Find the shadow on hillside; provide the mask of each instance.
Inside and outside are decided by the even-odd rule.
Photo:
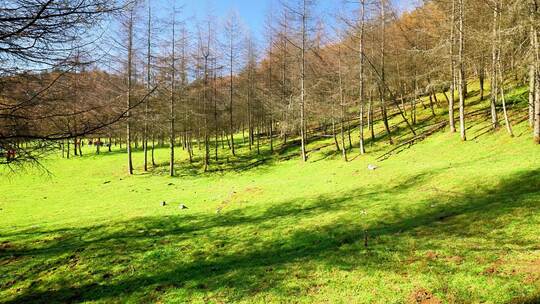
[[[472,251],[496,251],[509,246],[526,250],[538,250],[538,243],[502,232],[495,235],[491,231],[500,229],[499,219],[518,209],[533,213],[540,212],[539,198],[540,170],[532,170],[506,178],[495,188],[469,188],[466,193],[438,192],[419,202],[399,202],[404,208],[385,210],[385,218],[378,218],[368,215],[364,221],[360,211],[369,204],[385,203],[388,194],[395,195],[423,186],[437,171],[412,176],[398,184],[374,191],[358,190],[312,198],[301,198],[276,204],[265,210],[252,207],[226,212],[222,215],[196,214],[144,218],[90,227],[47,231],[28,231],[1,236],[13,240],[14,245],[0,247],[0,264],[6,273],[22,273],[14,280],[25,281],[29,284],[10,299],[4,299],[5,303],[39,303],[97,301],[118,301],[126,296],[141,295],[142,301],[155,302],[163,292],[176,289],[185,289],[189,293],[213,293],[228,290],[227,299],[231,302],[245,300],[259,292],[272,290],[283,295],[293,296],[298,292],[283,282],[294,276],[307,279],[313,270],[310,262],[345,270],[357,268],[397,274],[403,266],[403,261],[413,250],[438,250],[438,243],[432,240],[475,238],[475,244],[498,244],[494,247],[477,245],[455,250]],[[300,222],[333,212],[337,216],[335,221],[306,228]],[[45,284],[43,277],[58,270],[70,273],[69,279],[50,277],[53,283]],[[446,264],[434,262],[430,271],[445,271]],[[358,217],[339,215],[345,209],[358,211]],[[362,247],[366,228],[370,236],[369,249]],[[285,268],[295,263],[302,266],[293,274]],[[528,219],[514,217],[511,223],[517,227]],[[10,283],[0,276],[1,289],[9,288]],[[417,245],[411,245],[407,238],[413,238]],[[174,253],[160,250],[173,247]],[[189,247],[192,254],[183,256]],[[133,263],[142,268],[133,270]],[[24,263],[35,263],[30,268]],[[121,270],[115,273],[112,268]]]

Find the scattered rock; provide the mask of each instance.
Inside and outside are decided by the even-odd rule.
[[[369,164],[367,168],[369,168],[367,169],[373,171],[375,170],[379,168],[379,167],[375,165]]]
[[[168,183],[168,186],[173,186],[175,184],[173,183]]]
[[[166,206],[167,205],[166,201],[162,201],[164,202],[161,202],[161,206]]]
[[[178,206],[180,207],[178,208],[183,210],[184,209],[188,209],[188,207],[186,205],[182,204],[181,204]]]

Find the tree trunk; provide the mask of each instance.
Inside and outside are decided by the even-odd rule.
[[[300,116],[301,150],[301,155],[303,162],[307,162],[306,143],[306,136],[305,113],[305,62],[306,40],[306,24],[307,20],[306,11],[306,1],[308,0],[303,0],[302,25],[302,32],[301,61],[301,76],[300,74],[301,82],[300,105]]]
[[[493,12],[492,27],[492,55],[491,78],[491,102],[490,106],[491,112],[491,119],[492,127],[494,130],[498,129],[499,125],[496,106],[498,99],[498,80],[497,71],[498,41],[497,42],[498,35],[497,31],[498,27],[499,11],[497,0],[495,0]]]
[[[175,64],[175,53],[176,47],[175,43],[176,41],[175,37],[176,33],[176,27],[175,12],[173,12],[172,31],[172,42],[171,47],[172,51],[171,64],[171,75],[169,112],[170,117],[169,126],[170,137],[169,139],[170,153],[169,170],[169,174],[171,177],[175,175],[174,167],[175,159],[175,95],[175,85],[176,77],[175,73],[176,69]],[[175,8],[172,9],[175,10]]]
[[[270,153],[272,154],[274,153],[274,149],[273,138],[274,137],[273,126],[274,122],[273,121],[273,116],[271,116],[270,119],[269,129],[270,133]]]
[[[154,155],[155,147],[155,137],[153,133],[152,135],[152,140],[151,157],[152,164],[155,168],[156,164]]]
[[[464,32],[464,0],[459,0],[459,98],[460,130],[461,140],[466,141],[465,113],[465,89],[466,84],[465,71],[464,54],[465,48],[464,41],[465,37]]]
[[[387,133],[390,144],[393,145],[393,142],[389,125],[387,114],[385,96],[385,86],[384,88],[385,80],[385,46],[386,42],[385,41],[386,23],[385,4],[385,0],[380,0],[381,10],[381,55],[380,53],[381,59],[381,85],[379,85],[380,100],[381,112],[384,126]]]
[[[365,0],[360,0],[361,9],[360,10],[360,37],[359,54],[360,58],[359,73],[360,77],[359,84],[359,146],[361,155],[365,154],[364,139],[364,38],[365,16]],[[346,158],[346,153],[343,157]]]
[[[343,159],[346,163],[347,161],[347,150],[345,147],[345,135],[344,131],[345,127],[345,101],[343,97],[343,80],[341,74],[341,48],[339,48],[338,59],[338,71],[339,93],[339,100],[340,116],[339,114],[341,129],[341,143]]]
[[[531,31],[532,41],[534,56],[535,78],[535,83],[534,114],[534,126],[533,136],[535,144],[540,144],[540,74],[539,76],[540,68],[540,47],[538,39],[538,35],[537,22],[536,14],[538,13],[538,7],[534,5],[534,11],[531,12],[531,17],[532,21]]]
[[[133,167],[131,145],[131,105],[132,83],[132,71],[133,49],[133,33],[134,13],[132,8],[130,14],[130,18],[128,26],[128,47],[127,86],[128,86],[127,93],[127,110],[126,117],[127,115],[126,138],[126,142],[128,158],[128,174],[131,175],[133,174]]]
[[[528,100],[529,104],[528,109],[529,107],[529,124],[532,129],[534,127],[535,115],[535,83],[536,73],[534,63],[529,64],[529,96]]]
[[[151,71],[151,24],[152,26],[151,19],[151,5],[150,0],[148,2],[148,20],[147,27],[148,25],[147,40],[147,68],[146,66],[147,72],[147,90],[150,91]],[[145,102],[144,117],[143,140],[144,165],[143,169],[145,172],[148,171],[148,125],[149,107],[149,103],[148,98]]]
[[[370,131],[371,136],[371,140],[370,145],[373,146],[375,139],[374,127],[373,114],[374,116],[373,109],[373,93],[371,90],[368,102],[368,128]]]

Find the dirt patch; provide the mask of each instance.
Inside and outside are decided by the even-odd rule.
[[[0,251],[9,250],[7,249],[12,249],[14,247],[9,241],[5,241],[0,244]]]
[[[233,203],[240,202],[242,202],[242,196],[248,196],[246,195],[252,196],[261,194],[263,191],[261,188],[257,187],[249,187],[240,192],[232,191],[227,198],[220,203],[216,210],[218,214],[219,213],[229,205]]]
[[[534,274],[539,275],[540,275],[540,259],[537,259],[532,261],[523,263],[524,264],[517,269],[516,269],[518,273]]]
[[[257,187],[249,187],[244,190],[245,193],[254,194],[260,194],[264,191],[261,188]]]
[[[429,251],[426,253],[426,257],[427,259],[432,261],[437,259],[439,256],[438,254],[432,251]]]
[[[512,271],[512,275],[525,275],[523,282],[523,283],[528,284],[533,284],[539,281],[540,281],[540,259],[535,259],[537,260],[530,261],[526,261],[520,264],[515,268]]]
[[[452,257],[447,257],[446,260],[447,261],[451,263],[458,264],[456,265],[462,264],[463,260],[464,260],[463,257],[459,256],[450,256]]]
[[[497,268],[495,266],[491,266],[487,268],[483,271],[484,276],[485,275],[493,275],[498,273],[499,272]]]
[[[409,299],[408,303],[415,304],[441,304],[443,303],[430,292],[427,290],[423,288],[419,288],[412,292],[410,296],[409,295]]]
[[[485,275],[492,276],[490,275],[495,275],[499,273],[500,273],[500,266],[504,265],[505,264],[503,260],[502,259],[498,259],[491,265],[482,272]]]

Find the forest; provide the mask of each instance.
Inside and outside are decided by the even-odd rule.
[[[431,0],[415,1],[367,0],[268,0],[259,31],[252,29],[238,10],[220,11],[208,4],[202,16],[192,13],[190,1],[162,0],[8,0],[0,3],[0,303],[407,303],[540,303],[540,2],[536,0]]]
[[[3,25],[6,29],[3,52],[1,139],[3,150],[19,150],[15,161],[35,161],[43,152],[61,148],[66,157],[77,156],[85,139],[127,147],[128,172],[133,173],[131,146],[144,149],[144,171],[156,164],[150,156],[156,146],[170,146],[170,175],[174,175],[175,148],[181,147],[206,170],[220,158],[218,147],[225,143],[234,157],[236,133],[258,154],[261,146],[299,146],[301,160],[307,161],[307,148],[314,137],[332,136],[345,161],[348,153],[369,153],[366,143],[379,140],[395,144],[412,141],[433,130],[417,119],[417,108],[429,109],[435,117],[438,108],[449,113],[446,123],[435,126],[458,134],[463,141],[467,140],[467,113],[465,100],[470,93],[467,82],[479,82],[480,100],[490,105],[492,129],[504,128],[513,137],[512,124],[520,123],[524,117],[510,117],[505,93],[514,87],[529,86],[528,119],[535,142],[540,141],[538,60],[536,34],[536,3],[524,1],[509,4],[502,1],[429,1],[400,16],[388,1],[365,1],[346,3],[330,14],[318,17],[313,1],[286,2],[267,13],[264,40],[255,42],[237,14],[233,10],[218,23],[210,14],[194,24],[182,13],[181,6],[173,8],[168,16],[153,16],[151,3],[130,2],[118,7],[110,3],[90,2],[64,17],[74,20],[55,20],[54,11],[64,9],[39,3],[26,5],[27,18],[37,17],[36,23],[25,28],[25,22],[7,14]],[[78,36],[94,29],[94,14],[105,20],[114,16],[118,23],[110,40]],[[76,25],[81,27],[58,33],[56,21],[66,28]],[[380,120],[385,131],[377,135],[372,127]],[[394,138],[401,127],[408,130],[400,141]],[[95,50],[104,48],[97,43],[111,45],[104,54]],[[39,14],[41,8],[52,14],[50,18]],[[488,83],[494,94],[486,93]],[[82,11],[87,6],[95,12]],[[398,116],[392,125],[389,119]]]

